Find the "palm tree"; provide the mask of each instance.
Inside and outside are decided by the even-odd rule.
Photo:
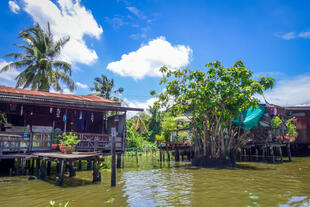
[[[63,91],[59,81],[61,81],[68,86],[71,91],[73,91],[75,87],[73,80],[70,77],[72,72],[71,69],[71,65],[65,61],[57,60],[57,58],[60,54],[61,50],[70,38],[66,37],[61,38],[57,41],[55,41],[51,32],[49,22],[46,30],[43,30],[39,24],[37,24],[33,27],[23,30],[19,34],[19,38],[22,38],[25,43],[24,45],[20,44],[14,44],[24,51],[21,53],[10,53],[5,56],[8,57],[13,57],[16,61],[9,63],[0,70],[0,73],[10,70],[19,69],[24,69],[16,78],[17,82],[16,87],[28,88],[29,86],[32,90],[49,91],[52,86],[57,91]]]
[[[117,97],[111,96],[112,94],[116,95],[117,94],[121,94],[124,90],[124,88],[119,88],[115,90],[114,89],[114,81],[113,79],[109,80],[106,76],[102,74],[101,77],[96,77],[94,80],[94,86],[91,90],[96,92],[94,95],[102,97],[107,99],[111,99],[117,101],[122,101],[121,99]]]
[[[149,120],[150,120],[150,116],[143,112],[140,112],[140,113],[131,118],[132,122],[132,124],[131,129],[132,129],[140,133],[141,134],[142,134],[148,131],[148,128],[147,128]]]

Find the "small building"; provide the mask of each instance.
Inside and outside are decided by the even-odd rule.
[[[116,142],[116,151],[121,152],[125,150],[126,130],[126,111],[143,111],[143,109],[125,107],[121,106],[121,103],[90,95],[82,95],[62,94],[29,90],[0,86],[0,114],[4,113],[7,119],[7,123],[1,124],[0,135],[0,154],[5,153],[22,152],[26,153],[42,151],[50,151],[55,133],[56,129],[62,132],[75,132],[81,141],[76,148],[77,151],[102,151],[100,152],[110,151],[111,145],[109,138],[112,128],[116,128],[117,133]]]
[[[297,118],[296,129],[297,127],[297,137],[294,146],[296,154],[310,154],[310,148],[309,150],[310,142],[310,106],[290,106],[284,108],[293,116]]]

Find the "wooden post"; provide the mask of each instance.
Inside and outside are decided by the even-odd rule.
[[[162,160],[165,161],[165,152],[163,148],[162,151]]]
[[[281,146],[280,145],[278,149],[279,151],[280,161],[283,162],[283,158]]]
[[[82,169],[82,162],[83,161],[79,160],[78,170],[81,171]]]
[[[166,144],[166,149],[168,161],[170,162],[170,155],[169,150],[167,145]]]
[[[33,176],[34,172],[34,162],[35,162],[33,158],[31,161],[30,174],[32,174]]]
[[[178,147],[175,147],[175,161],[180,161],[179,155],[179,151]]]
[[[26,159],[22,158],[22,174],[20,175],[25,175],[25,169],[26,165],[25,167],[26,162],[25,164],[25,160]]]
[[[47,164],[47,175],[50,175],[51,169],[51,161],[48,161]]]
[[[21,158],[17,158],[16,172],[16,175],[19,176],[20,174],[20,170]]]
[[[292,161],[291,149],[290,148],[290,143],[287,143],[286,145],[288,157],[289,162],[290,161]]]
[[[92,170],[92,162],[88,160],[87,161],[87,170]]]
[[[62,186],[64,181],[64,174],[65,168],[65,164],[64,160],[61,160],[60,169],[60,173],[59,178],[56,182],[57,187],[58,186]]]
[[[39,174],[40,164],[40,160],[38,157],[36,160],[36,177],[39,178]]]
[[[73,161],[69,161],[69,177],[75,177],[76,175],[76,173],[74,167]]]
[[[160,162],[164,161],[163,160],[162,151],[162,147],[160,145]]]
[[[117,168],[121,168],[121,153],[118,153],[117,156]]]
[[[29,130],[29,136],[30,136],[29,140],[29,144],[28,149],[30,153],[32,150],[33,142],[33,138],[32,125],[30,125]]]
[[[270,152],[272,159],[272,163],[276,163],[275,162],[274,149],[273,148],[275,147],[271,146],[270,148]]]
[[[100,182],[101,180],[101,175],[99,171],[99,164],[98,160],[94,160],[93,163],[93,182]]]
[[[260,160],[259,159],[259,152],[257,146],[255,149],[256,157],[256,161]]]
[[[46,178],[47,171],[46,168],[46,161],[44,158],[42,161],[42,167],[40,169],[40,177],[39,175],[40,179],[45,180]]]
[[[135,157],[136,155],[136,161],[137,167],[139,167],[138,156],[138,149],[136,147],[136,152]]]
[[[116,132],[116,128],[112,128],[111,131],[111,142],[112,140],[111,147],[111,152],[112,156],[111,163],[112,161],[111,168],[111,187],[115,187],[116,185],[116,176],[115,155],[115,142]]]
[[[184,160],[184,150],[182,148],[181,153],[181,159],[183,163]]]
[[[60,173],[60,169],[61,165],[60,167],[60,162],[57,161],[56,166],[56,172],[59,173]]]
[[[262,149],[262,158],[265,163],[265,146],[263,146]]]

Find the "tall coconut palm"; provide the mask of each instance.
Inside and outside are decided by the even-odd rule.
[[[132,124],[131,129],[132,129],[140,133],[141,134],[142,134],[148,131],[147,125],[148,125],[150,118],[150,116],[143,112],[141,112],[139,113],[133,117],[131,119],[133,123]]]
[[[40,25],[36,24],[35,26],[21,31],[18,38],[22,38],[25,43],[24,45],[20,44],[14,44],[24,51],[21,53],[10,53],[5,56],[8,57],[13,57],[16,61],[9,63],[0,70],[0,73],[10,70],[19,69],[23,70],[16,78],[17,82],[15,87],[30,88],[33,90],[48,91],[53,88],[57,91],[63,91],[59,81],[62,81],[72,92],[75,87],[73,80],[70,77],[72,72],[71,69],[71,65],[65,61],[57,60],[64,45],[69,41],[70,37],[63,37],[56,41],[55,41],[50,29],[49,23],[46,30],[42,29]]]
[[[96,77],[94,80],[94,87],[90,90],[97,92],[93,95],[95,95],[108,99],[116,100],[117,101],[121,101],[121,99],[117,97],[113,96],[112,98],[112,94],[116,95],[117,94],[121,94],[124,90],[124,88],[119,88],[115,90],[114,89],[114,81],[113,79],[109,80],[106,76],[102,74],[101,77]]]

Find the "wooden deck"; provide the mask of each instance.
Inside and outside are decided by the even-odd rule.
[[[59,152],[49,152],[47,153],[35,153],[31,154],[31,157],[34,158],[48,159],[59,160],[68,160],[72,161],[77,160],[87,160],[98,159],[101,155],[101,153],[99,152],[74,152],[71,154],[66,154]]]

